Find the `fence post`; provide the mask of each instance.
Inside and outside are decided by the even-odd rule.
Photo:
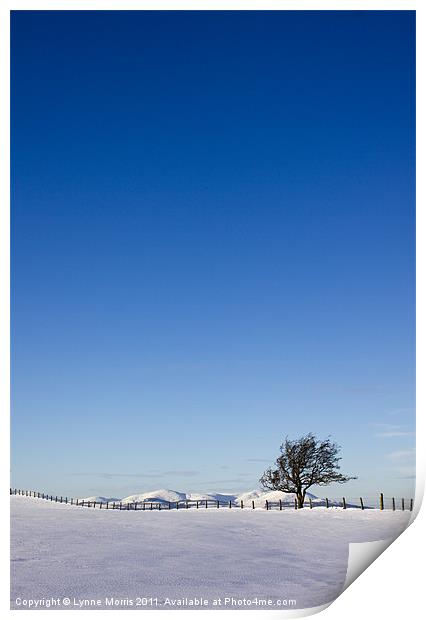
[[[410,511],[414,510],[413,509],[413,499],[411,499],[410,502]]]
[[[343,509],[346,509],[346,501],[344,496],[343,499]]]
[[[145,511],[145,502],[143,502],[143,511]]]
[[[266,501],[266,510],[269,510],[269,507],[268,500],[264,500]]]
[[[396,509],[395,499],[396,498],[392,497],[392,510],[395,511]]]
[[[327,497],[325,498],[326,500],[326,508],[329,508],[329,501]]]
[[[186,509],[188,509],[188,502],[186,499],[185,504]]]
[[[294,505],[296,510],[297,510],[297,500],[295,497],[294,501]]]
[[[161,504],[159,501],[158,505],[158,509],[160,512],[161,508]]]
[[[380,510],[383,510],[384,508],[384,500],[383,493],[380,493]]]
[[[253,499],[252,502],[252,509],[255,509],[255,503]]]
[[[241,509],[243,509],[243,500],[240,501]]]
[[[60,499],[60,503],[62,503],[63,499],[61,495]]]
[[[230,500],[229,503],[229,508],[232,508],[232,500]]]
[[[58,498],[56,495],[55,497],[55,502],[59,501],[58,500]]]
[[[403,512],[405,509],[405,501],[403,497],[401,501],[401,506]]]
[[[362,497],[360,497],[360,499],[361,509],[364,510],[364,506]]]
[[[312,499],[313,498],[309,497],[309,501],[310,509],[312,509]]]
[[[176,501],[176,508],[178,511],[179,507],[179,501]]]
[[[102,509],[102,503],[101,501],[99,505],[100,509]]]
[[[153,504],[151,501],[150,506],[150,510],[154,509],[153,508]]]
[[[281,512],[282,509],[282,501],[283,500],[279,499],[279,508]]]
[[[107,500],[106,505],[106,509],[109,509],[109,503]]]
[[[171,507],[171,503],[169,500],[168,504],[168,508],[170,511]]]
[[[120,502],[119,506],[120,512],[122,509],[122,502]]]
[[[217,508],[221,507],[220,506],[220,503],[218,499],[217,501]]]
[[[73,505],[73,499],[72,497],[70,501],[71,505]]]

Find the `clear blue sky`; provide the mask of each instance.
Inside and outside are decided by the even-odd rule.
[[[224,491],[254,489],[263,470],[276,458],[281,440],[311,431],[334,439],[343,446],[342,472],[359,475],[358,481],[334,489],[337,494],[412,494],[414,479],[415,383],[415,12],[18,12],[12,14],[12,485],[67,495],[121,495],[163,487],[181,490]]]

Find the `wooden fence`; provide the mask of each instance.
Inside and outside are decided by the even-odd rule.
[[[256,508],[255,501],[251,500],[245,503],[241,500],[238,502],[207,499],[191,500],[181,500],[173,502],[161,501],[119,502],[99,502],[51,495],[31,490],[10,489],[10,495],[18,495],[73,505],[80,507],[95,508],[110,510],[126,510],[131,511],[185,509],[194,508],[199,509],[212,507],[217,508],[249,508],[254,510]],[[359,498],[355,499],[342,497],[342,501],[326,498],[322,500],[313,500],[309,497],[304,504],[304,508],[312,509],[317,507],[334,508],[358,508],[362,510],[375,509],[383,510],[388,509],[393,511],[400,510],[413,510],[413,498],[406,505],[405,498],[385,497],[382,492],[377,498]],[[263,509],[270,510],[299,509],[296,498],[293,502],[283,500],[273,501],[266,500]]]

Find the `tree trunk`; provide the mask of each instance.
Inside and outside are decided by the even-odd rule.
[[[298,509],[303,508],[305,496],[305,493],[298,491],[296,495],[297,495],[297,497]]]

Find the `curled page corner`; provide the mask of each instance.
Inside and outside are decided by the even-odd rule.
[[[355,543],[350,543],[349,547],[348,564],[345,582],[343,587],[342,592],[348,588],[395,540],[393,537],[388,539],[369,542]]]
[[[328,608],[333,603],[333,599],[329,602],[313,607],[302,608],[290,610],[267,610],[267,618],[299,618],[311,616],[319,613]],[[260,611],[254,611],[250,612],[250,618],[265,618],[265,610]],[[225,610],[223,614],[233,614],[233,618],[236,613],[241,615],[245,613],[243,610],[239,610],[235,611]]]

